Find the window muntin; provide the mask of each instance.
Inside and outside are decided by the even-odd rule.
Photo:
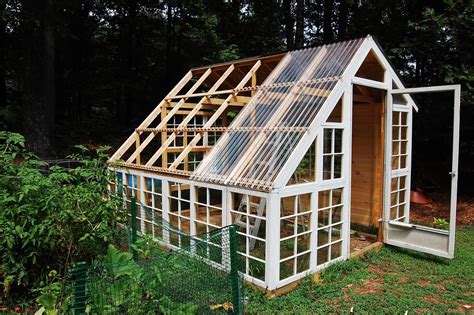
[[[342,232],[343,224],[342,220],[343,206],[343,187],[320,191],[318,194],[318,205],[317,240],[317,264],[318,266],[338,258],[342,256]]]
[[[170,243],[175,246],[181,247],[185,247],[189,245],[190,225],[191,225],[190,218],[190,185],[176,182],[169,182],[169,210],[168,212],[170,225],[175,227],[180,231],[170,232]],[[186,235],[178,232],[183,231]]]
[[[222,216],[223,192],[220,190],[204,187],[195,186],[195,194],[194,207],[196,212],[195,219],[195,238],[198,239],[206,240],[206,244],[201,244],[201,246],[197,247],[198,252],[197,254],[210,260],[220,264],[222,263],[222,250],[223,246],[221,238],[214,238],[210,239],[205,236],[201,238],[202,234],[208,233],[221,227],[222,225]]]
[[[342,177],[343,149],[343,128],[324,128],[323,137],[323,180],[328,180],[340,178]]]
[[[141,231],[147,233],[151,233],[154,239],[163,240],[163,231],[162,227],[163,221],[163,213],[162,190],[162,182],[160,179],[144,177],[143,179],[144,181],[143,193],[144,199],[142,205],[145,211],[145,231]]]
[[[390,205],[390,220],[401,221],[405,221],[407,211],[406,210],[408,206],[408,198],[407,193],[408,195],[407,184],[407,176],[399,176],[391,178],[391,182]]]
[[[230,212],[232,219],[232,223],[238,226],[237,234],[238,238],[238,253],[241,260],[239,268],[241,272],[260,280],[265,280],[265,262],[266,230],[266,199],[261,197],[250,195],[236,193],[232,193],[232,200]]]
[[[222,191],[205,187],[195,186],[196,195],[195,199],[196,219],[196,236],[204,233],[208,233],[222,226]]]
[[[394,111],[392,117],[392,154],[391,159],[392,170],[396,170],[403,169],[407,168],[407,164],[408,154],[407,150],[408,146],[408,112]]]
[[[311,193],[281,198],[280,217],[280,280],[302,273],[310,269],[310,259],[311,249],[310,245],[311,233]]]

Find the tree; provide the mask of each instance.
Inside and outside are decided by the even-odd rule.
[[[304,45],[304,30],[305,26],[304,11],[305,1],[303,0],[297,0],[296,21],[295,43],[295,47],[298,48],[302,48]]]
[[[349,16],[348,5],[348,1],[350,0],[340,0],[339,6],[338,23],[338,29],[337,36],[338,40],[342,40],[346,39],[347,33],[347,28]]]
[[[333,11],[333,1],[329,0],[324,0],[324,10],[323,31],[323,40],[326,44],[327,43],[333,40],[333,31],[332,27]]]
[[[6,107],[7,103],[7,99],[6,76],[6,68],[5,57],[7,52],[6,41],[6,23],[5,19],[6,11],[6,1],[1,1],[0,4],[0,109]]]
[[[53,0],[38,1],[34,0],[22,0],[23,14],[22,24],[23,42],[24,75],[23,88],[23,128],[31,150],[42,156],[50,155],[52,130],[54,125],[55,103],[55,38],[53,21],[54,17],[54,4]]]

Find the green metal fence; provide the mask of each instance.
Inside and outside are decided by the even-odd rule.
[[[165,222],[160,223],[166,238],[171,239],[179,237],[188,246],[178,249],[170,250],[163,248],[167,240],[162,240],[160,250],[155,245],[150,255],[150,248],[139,248],[140,238],[136,239],[136,208],[132,202],[132,219],[129,239],[132,244],[130,252],[124,251],[109,247],[107,256],[99,262],[90,265],[78,264],[71,271],[71,281],[68,287],[72,303],[72,314],[154,314],[161,313],[166,314],[243,313],[243,303],[242,284],[238,273],[237,242],[236,228],[232,226],[226,227],[195,237],[187,235]],[[142,257],[152,255],[147,260]]]

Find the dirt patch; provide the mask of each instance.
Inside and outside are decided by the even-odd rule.
[[[356,234],[351,234],[350,245],[350,253],[361,250],[377,241],[377,236],[366,233],[357,232]]]
[[[422,279],[423,280],[419,280],[416,284],[416,285],[421,286],[429,286],[433,284],[429,281]]]
[[[426,302],[435,303],[449,303],[449,301],[435,298],[431,296],[425,296],[424,299]]]
[[[402,283],[406,282],[409,278],[408,276],[403,275],[399,277],[397,281],[397,283]]]
[[[432,203],[424,205],[411,203],[410,218],[410,222],[415,222],[430,226],[433,224],[433,218],[441,218],[447,220],[449,219],[449,211],[450,213],[449,204],[450,202],[448,194],[433,193],[428,195],[433,199]],[[466,199],[462,200],[459,200],[457,207],[456,222],[460,225],[470,225],[474,223],[474,199]]]

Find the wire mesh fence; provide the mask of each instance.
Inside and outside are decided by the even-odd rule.
[[[160,222],[159,228],[163,230],[163,240],[155,240],[161,247],[152,247],[140,246],[140,242],[148,236],[136,239],[136,205],[132,203],[130,228],[125,227],[129,232],[129,252],[119,250],[110,245],[107,254],[103,260],[89,265],[82,263],[78,264],[72,269],[68,292],[70,297],[71,313],[78,314],[94,314],[98,313],[115,314],[168,314],[181,313],[190,314],[197,313],[201,314],[228,313],[241,314],[243,310],[242,284],[238,272],[237,243],[236,229],[233,225],[197,236],[189,236],[165,221]],[[169,251],[166,247],[172,239],[178,239],[186,245]]]

